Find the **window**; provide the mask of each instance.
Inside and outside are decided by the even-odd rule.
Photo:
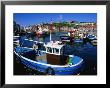
[[[48,47],[47,48],[47,52],[53,53],[52,52],[52,48]]]
[[[53,48],[53,53],[57,53],[58,54],[59,53],[59,49]]]

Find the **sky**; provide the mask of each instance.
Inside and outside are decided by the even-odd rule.
[[[23,26],[27,26],[32,25],[44,23],[50,23],[52,19],[53,22],[67,21],[71,21],[86,22],[97,22],[97,13],[14,13],[13,16],[13,20],[17,22],[15,23],[17,23]]]

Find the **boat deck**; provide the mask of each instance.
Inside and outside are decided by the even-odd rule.
[[[32,60],[37,61],[43,63],[49,63],[47,60],[47,54],[45,52],[41,51],[32,50],[30,51],[29,51],[22,53],[22,57],[23,56]],[[62,62],[57,65],[67,65],[68,59],[67,58],[69,57],[65,56],[61,56],[61,58],[62,58],[60,62]],[[52,59],[54,58],[49,58]],[[53,61],[54,61],[54,60],[53,59]],[[54,64],[53,63],[53,65],[54,65]]]
[[[46,54],[41,55],[37,56],[36,56],[35,60],[39,62],[46,63],[47,63],[47,61]]]

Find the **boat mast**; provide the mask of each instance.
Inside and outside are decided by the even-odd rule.
[[[52,27],[52,21],[51,19],[50,28],[50,43],[52,39],[51,37]]]

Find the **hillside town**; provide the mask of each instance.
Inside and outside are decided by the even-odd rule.
[[[32,25],[26,26],[25,27],[18,24],[14,21],[14,35],[18,35],[28,33],[34,33],[36,35],[46,35],[46,34],[48,35],[50,31],[50,26],[52,26],[52,33],[61,32],[73,32],[75,34],[79,35],[84,34],[88,34],[86,33],[92,34],[96,36],[97,36],[97,24],[94,22],[79,22],[75,21],[65,22],[67,21],[60,23],[62,22],[53,22],[52,24],[50,23],[45,23]]]

